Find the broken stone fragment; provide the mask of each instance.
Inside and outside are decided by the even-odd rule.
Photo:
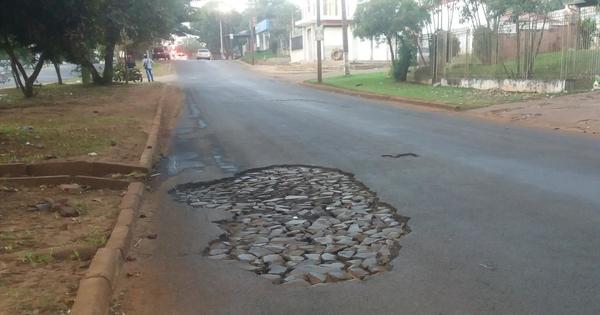
[[[340,270],[332,270],[327,272],[327,282],[336,282],[348,280],[352,279],[352,276],[345,272]]]
[[[208,251],[209,259],[237,259],[248,263],[244,267],[278,283],[282,281],[289,286],[323,285],[327,282],[345,281],[351,278],[366,279],[369,275],[387,270],[390,260],[397,255],[400,247],[398,239],[407,232],[395,218],[393,208],[379,203],[377,197],[350,176],[335,171],[311,167],[275,167],[247,172],[242,176],[205,185],[175,190],[176,199],[197,207],[218,209],[232,213],[234,218],[218,223],[226,233],[225,237],[210,243]]]
[[[248,262],[254,261],[256,258],[257,257],[251,254],[241,254],[237,256],[238,260]]]
[[[363,269],[359,267],[355,267],[353,268],[349,268],[348,270],[350,274],[354,277],[358,279],[362,279],[366,276],[370,274],[369,273]]]
[[[354,256],[355,252],[354,250],[344,250],[346,251],[341,251],[337,253],[337,257],[341,260],[344,261],[349,260]]]
[[[266,255],[262,257],[263,262],[267,264],[270,264],[282,262],[285,260],[279,255],[277,254],[269,254],[271,255]]]
[[[315,271],[311,271],[313,272],[309,272],[306,276],[308,281],[313,285],[326,282],[327,278],[326,274],[317,272]]]
[[[287,271],[287,267],[277,264],[274,264],[269,267],[269,274],[283,275]]]
[[[321,255],[321,259],[326,262],[330,261],[334,261],[337,260],[337,256],[329,253],[325,253]]]
[[[59,214],[63,217],[77,217],[80,215],[78,210],[72,207],[66,206],[61,206],[58,210]]]
[[[83,193],[83,189],[81,185],[77,184],[61,184],[60,186],[59,184],[59,189],[65,192],[73,194],[79,194]]]

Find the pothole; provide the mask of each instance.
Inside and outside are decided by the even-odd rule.
[[[230,178],[210,182],[181,185],[174,190],[175,199],[198,208],[215,208],[233,213],[232,219],[217,222],[225,233],[210,243],[206,250],[208,258],[218,260],[237,260],[244,263],[244,269],[257,273],[277,284],[288,286],[306,286],[357,279],[365,280],[373,275],[390,270],[390,263],[398,254],[400,248],[399,239],[410,231],[406,224],[408,218],[399,215],[393,207],[379,200],[376,194],[355,179],[353,175],[332,169],[308,166],[274,166],[268,168],[249,170]]]

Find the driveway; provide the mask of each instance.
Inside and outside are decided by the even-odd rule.
[[[600,141],[592,137],[504,125],[444,112],[403,107],[314,90],[263,76],[233,62],[221,61],[177,61],[178,82],[186,96],[185,108],[173,135],[171,152],[161,165],[161,178],[157,180],[142,210],[146,218],[140,220],[133,256],[136,260],[125,265],[128,276],[122,280],[123,308],[130,314],[599,314],[600,308]],[[412,232],[400,240],[402,247],[391,271],[377,275],[366,281],[355,281],[304,288],[283,288],[238,267],[236,263],[210,260],[202,254],[208,243],[223,232],[212,221],[227,217],[226,213],[215,210],[194,209],[173,201],[166,191],[177,183],[208,180],[233,175],[236,171],[276,164],[306,164],[337,168],[353,174],[403,215],[411,218],[408,223]],[[412,152],[419,156],[395,159],[381,156]],[[158,233],[157,240],[145,239],[145,233]]]

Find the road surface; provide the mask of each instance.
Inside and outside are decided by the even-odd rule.
[[[147,228],[160,236],[154,241],[146,241],[133,253],[139,258],[126,267],[142,276],[124,279],[127,295],[125,305],[131,314],[599,314],[600,308],[600,142],[594,138],[551,131],[524,129],[467,118],[459,114],[410,108],[318,91],[277,81],[251,72],[243,65],[226,61],[183,61],[177,63],[179,83],[186,95],[186,105],[174,134],[172,151],[162,168],[167,174],[151,198],[158,206]],[[411,233],[401,239],[402,248],[390,271],[363,282],[349,282],[310,288],[284,289],[234,265],[208,259],[201,254],[207,243],[222,232],[211,221],[221,218],[219,213],[188,208],[173,201],[165,192],[176,183],[207,180],[231,175],[234,171],[274,164],[308,164],[338,168],[353,174],[410,219]],[[388,159],[381,154],[418,153],[418,158]]]
[[[48,65],[41,70],[37,80],[39,83],[46,84],[55,83],[57,82],[57,78],[55,69],[53,65]],[[61,67],[61,74],[64,81],[69,80],[79,76],[79,73],[75,72],[76,66],[72,64],[62,64]],[[10,79],[12,79],[8,82],[0,83],[0,89],[9,88],[14,88],[15,84],[12,77],[9,72]],[[30,73],[31,69],[27,72]]]

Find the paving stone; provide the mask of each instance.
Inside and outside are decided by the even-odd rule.
[[[219,226],[226,231],[227,238],[211,241],[208,251],[210,259],[235,259],[249,263],[241,268],[260,273],[268,272],[262,276],[278,283],[282,281],[288,286],[322,285],[326,282],[346,281],[351,278],[366,279],[372,274],[383,272],[389,269],[389,263],[398,254],[400,237],[407,233],[404,223],[397,221],[394,208],[378,202],[377,196],[348,175],[332,170],[315,167],[289,166],[278,167],[249,171],[240,176],[206,184],[188,185],[174,192],[175,199],[200,209],[213,208],[230,212],[234,215],[233,219],[219,222]]]
[[[269,255],[263,256],[262,259],[264,263],[270,264],[284,261],[284,260],[280,255],[276,254],[271,254]]]
[[[306,276],[308,281],[312,284],[324,283],[327,279],[327,275],[325,273],[313,272],[309,272]]]
[[[369,272],[359,267],[354,267],[356,268],[349,268],[348,270],[350,274],[354,277],[359,279],[363,279],[364,277],[369,275]]]
[[[242,261],[251,262],[249,261],[254,261],[256,258],[256,256],[249,254],[241,254],[237,256],[238,260]]]
[[[345,272],[341,270],[333,270],[327,272],[327,282],[336,282],[348,280],[352,279],[352,276],[346,272]]]
[[[248,252],[251,254],[256,256],[257,257],[264,257],[262,256],[273,254],[273,252],[266,248],[260,247],[252,247]]]
[[[337,253],[337,257],[341,260],[347,260],[351,259],[354,256],[355,252],[354,250],[344,250],[346,251],[341,251]]]
[[[337,260],[337,256],[329,253],[325,253],[321,255],[321,259],[326,262],[329,261],[333,261]]]
[[[281,265],[275,264],[274,264],[269,267],[269,274],[283,275],[287,270],[288,268]]]

